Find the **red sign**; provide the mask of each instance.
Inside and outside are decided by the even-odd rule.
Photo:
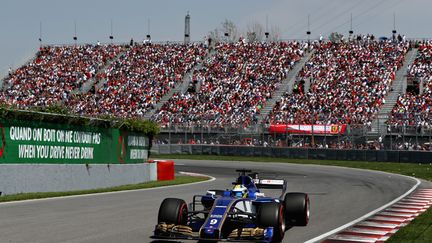
[[[303,134],[322,134],[333,135],[342,134],[345,132],[346,126],[345,124],[341,125],[323,125],[317,124],[313,125],[301,124],[278,124],[276,125],[270,125],[269,129],[269,133],[280,133]]]

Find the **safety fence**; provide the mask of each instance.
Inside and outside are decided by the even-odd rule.
[[[367,125],[306,125],[300,124],[278,127],[274,129],[268,124],[250,126],[245,128],[237,126],[226,126],[222,127],[201,125],[203,126],[186,126],[179,124],[171,124],[161,128],[161,132],[154,140],[154,144],[194,144],[207,145],[212,144],[219,145],[246,145],[261,146],[284,147],[330,148],[338,149],[381,150],[409,150],[432,151],[432,126],[398,125],[388,125],[385,119],[378,119]]]

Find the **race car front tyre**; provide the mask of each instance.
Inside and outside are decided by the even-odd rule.
[[[158,216],[158,224],[162,223],[180,225],[186,225],[187,223],[187,217],[188,211],[187,206],[184,200],[175,198],[168,198],[164,199],[160,206]]]
[[[264,203],[258,208],[257,221],[258,226],[262,228],[273,227],[274,232],[273,233],[273,237],[272,242],[275,243],[280,242],[283,240],[286,228],[284,206],[281,204],[274,202]]]
[[[310,213],[310,204],[308,195],[304,193],[287,193],[284,198],[285,214],[286,224],[293,226],[305,226],[308,224]]]

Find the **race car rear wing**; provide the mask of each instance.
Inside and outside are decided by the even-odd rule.
[[[257,187],[257,188],[270,189],[280,189],[285,190],[287,183],[285,180],[281,179],[254,179],[254,182]]]
[[[233,182],[234,185],[239,184],[243,184],[248,185],[248,184],[253,182],[258,189],[278,189],[282,190],[282,195],[286,192],[287,186],[287,181],[283,179],[264,179],[260,178],[259,173],[255,172],[250,171],[252,170],[243,169],[239,169],[241,170],[236,170],[240,175],[237,181]],[[248,173],[250,174],[245,174]]]

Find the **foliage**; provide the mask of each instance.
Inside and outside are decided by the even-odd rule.
[[[69,114],[69,110],[68,109],[64,104],[60,103],[58,103],[48,106],[33,107],[32,110],[40,112],[42,112],[56,114],[68,115]]]
[[[237,26],[231,21],[227,19],[223,22],[222,23],[222,31],[223,29],[224,33],[228,33],[229,36],[227,37],[230,42],[234,42],[238,40],[239,39],[239,35]]]
[[[19,120],[30,120],[36,122],[61,123],[78,126],[89,127],[117,128],[135,132],[140,132],[146,134],[151,138],[155,135],[159,133],[159,128],[157,124],[153,122],[145,120],[128,118],[126,119],[106,115],[100,118],[87,117],[72,115],[64,105],[57,104],[45,107],[33,107],[32,110],[19,110],[13,107],[4,105],[0,105],[0,119]]]
[[[268,40],[275,42],[280,41],[281,33],[279,26],[275,25],[271,25],[269,30],[267,24],[265,29],[261,23],[257,21],[253,21],[249,22],[247,26],[245,31],[239,29],[233,21],[225,19],[220,26],[209,32],[209,36],[213,41],[218,42],[238,42],[240,35],[246,38],[248,42],[260,42],[266,40],[265,32],[269,32]]]
[[[335,43],[339,43],[341,42],[343,38],[343,34],[337,33],[338,32],[334,32],[330,34],[329,39],[331,42]]]
[[[280,40],[281,35],[281,31],[279,27],[280,26],[274,25],[272,25],[270,31],[269,36],[269,40],[273,42],[281,41]]]
[[[147,120],[135,119],[124,119],[126,120],[122,120],[122,122],[120,126],[119,127],[120,129],[124,129],[128,131],[135,132],[141,132],[145,133],[151,138],[157,134],[159,133],[159,126],[155,123]]]
[[[220,42],[225,40],[230,42],[234,42],[239,40],[239,34],[237,26],[230,20],[226,19],[221,23],[221,27],[217,28],[212,31],[209,32],[209,37],[216,42]],[[225,36],[226,33],[229,36]]]
[[[252,22],[247,25],[247,32],[246,34],[248,42],[259,42],[264,40],[264,35],[265,33],[264,28],[260,23],[256,22]]]

